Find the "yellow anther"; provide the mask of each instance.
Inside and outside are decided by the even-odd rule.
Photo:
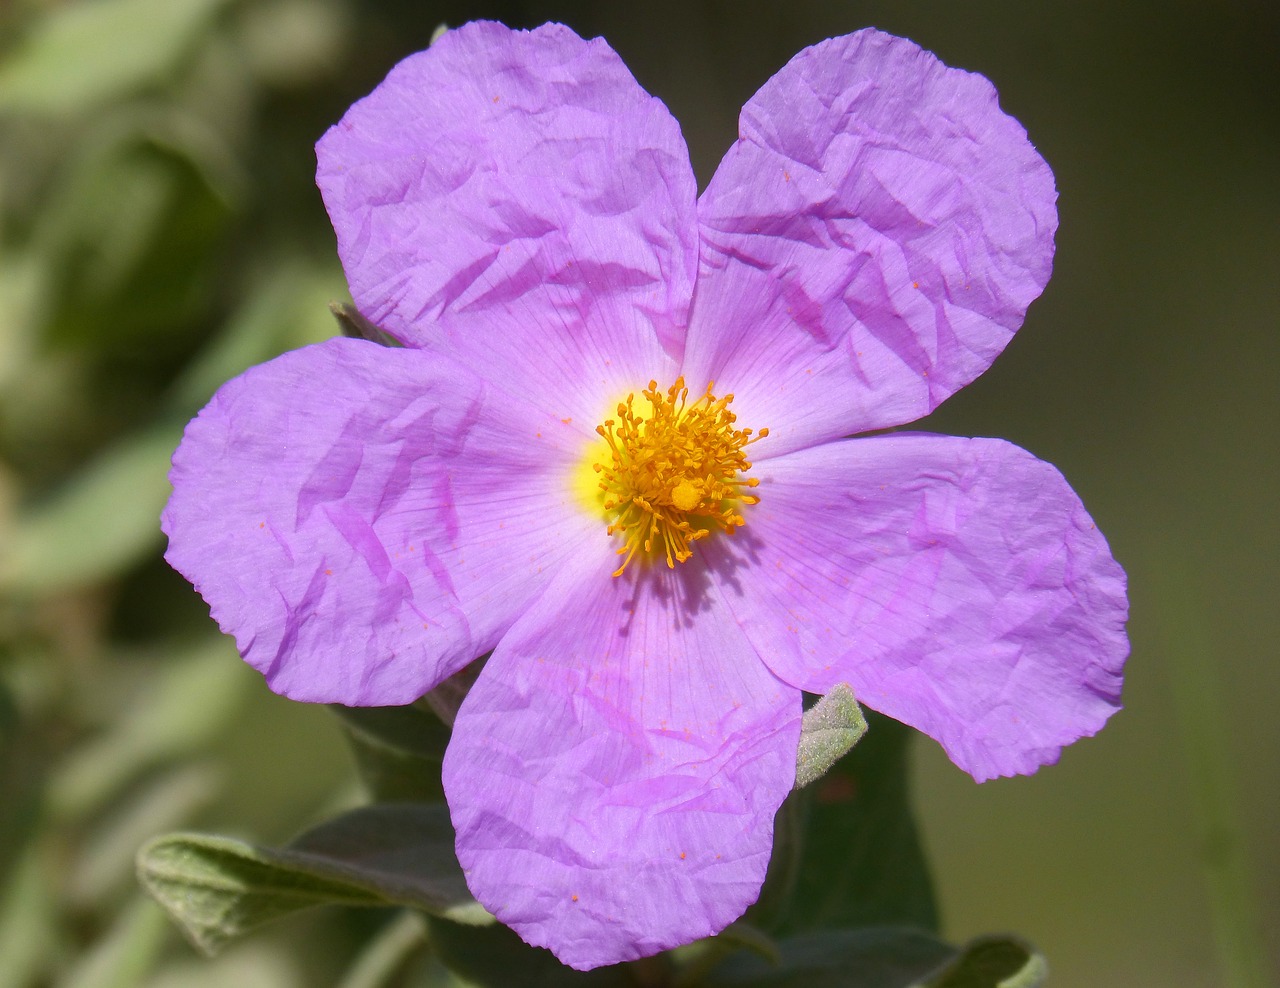
[[[742,506],[758,503],[759,497],[745,491],[758,485],[758,479],[742,476],[751,466],[744,453],[746,447],[769,433],[735,428],[736,416],[727,409],[734,396],[715,397],[710,384],[703,395],[692,402],[682,377],[663,392],[653,380],[642,394],[648,409],[638,408],[634,393],[616,406],[616,418],[608,418],[595,430],[604,440],[603,459],[591,462],[608,522],[607,533],[623,535],[623,543],[617,554],[625,556],[614,576],[620,575],[637,555],[663,559],[670,568],[692,557],[690,544],[718,530],[731,534],[744,524]]]

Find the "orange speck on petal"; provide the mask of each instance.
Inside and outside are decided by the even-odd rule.
[[[265,522],[260,522],[259,527],[260,528],[265,528]]]
[[[918,289],[919,287],[919,283],[913,281],[912,286],[913,288]]]
[[[324,571],[326,576],[327,575],[331,576],[332,575],[332,571],[331,569],[327,569]]]
[[[681,852],[679,856],[681,860],[685,860],[686,858],[686,854],[685,852]]]
[[[570,417],[566,417],[568,418],[563,418],[561,419],[562,423],[566,424],[570,424],[572,422],[572,418]]]
[[[570,899],[574,902],[578,902],[579,898],[577,894],[572,894]]]

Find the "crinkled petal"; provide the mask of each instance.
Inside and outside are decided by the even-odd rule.
[[[410,56],[320,140],[318,178],[354,298],[364,315],[408,344],[453,355],[482,374],[494,373],[536,403],[561,379],[603,383],[605,392],[623,394],[654,377],[669,379],[680,355],[697,264],[696,186],[680,129],[661,102],[645,93],[603,39],[585,41],[560,24],[525,32],[479,21],[448,32],[427,50]],[[602,409],[582,406],[569,413],[594,419]]]
[[[545,583],[565,554],[596,528],[566,498],[566,472],[582,442],[580,433],[445,360],[413,350],[389,349],[357,340],[333,340],[276,358],[227,383],[186,430],[170,475],[175,490],[163,515],[168,561],[198,588],[224,632],[234,635],[244,659],[264,674],[274,690],[298,700],[374,705],[406,704],[492,645]]]
[[[740,139],[726,156],[699,202],[701,265],[684,372],[689,381],[715,380],[717,393],[734,392],[740,419],[775,430],[756,455],[773,455],[831,438],[914,421],[984,371],[1004,347],[1050,276],[1056,218],[1054,178],[1018,123],[1000,110],[994,88],[981,76],[949,68],[913,43],[871,29],[802,50],[751,99],[740,115]]]
[[[773,816],[794,782],[802,694],[773,677],[746,641],[705,572],[693,561],[675,572],[652,568],[641,581],[610,577],[616,556],[590,554],[565,570],[495,650],[460,711],[444,764],[444,783],[458,837],[457,852],[474,895],[530,944],[548,947],[564,962],[581,970],[640,957],[717,932],[737,918],[758,895],[771,851]]]
[[[1122,668],[1128,649],[1124,627],[1127,611],[1124,574],[1077,497],[1054,467],[1001,440],[900,434],[839,442],[771,459],[760,465],[760,497],[741,532],[706,549],[710,553],[732,553],[739,563],[738,594],[729,601],[758,650],[781,678],[805,690],[823,693],[839,682],[850,683],[859,701],[919,729],[939,741],[955,763],[978,779],[1029,772],[1056,759],[1062,746],[1096,732],[1118,707]]]

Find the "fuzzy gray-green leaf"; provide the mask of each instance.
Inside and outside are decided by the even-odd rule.
[[[866,732],[867,723],[850,687],[845,684],[838,684],[803,715],[794,788],[799,789],[819,779],[845,754],[854,747]]]
[[[930,977],[911,986],[911,988],[1038,988],[1045,983],[1048,975],[1048,966],[1044,956],[1028,943],[1012,936],[984,936],[976,939],[967,944],[959,955]]]
[[[196,946],[208,953],[216,952],[224,943],[269,921],[307,907],[324,904],[363,906],[405,905],[459,921],[481,922],[492,921],[471,897],[453,851],[453,832],[443,805],[378,804],[350,812],[309,831],[282,849],[264,848],[230,838],[198,834],[171,834],[153,840],[139,852],[138,866],[141,883],[163,905]]]

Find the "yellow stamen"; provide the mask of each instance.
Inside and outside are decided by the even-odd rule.
[[[718,530],[731,534],[744,524],[743,507],[758,503],[759,497],[747,491],[758,486],[758,479],[742,477],[751,466],[744,451],[748,445],[768,435],[768,430],[736,429],[736,415],[727,409],[734,395],[715,398],[710,383],[702,396],[691,402],[683,377],[662,393],[654,380],[642,394],[640,409],[634,392],[616,406],[616,418],[606,419],[596,430],[606,444],[591,461],[597,480],[597,496],[608,520],[607,534],[622,534],[622,565],[612,574],[619,577],[636,556],[665,559],[668,568],[693,556],[690,544]]]

